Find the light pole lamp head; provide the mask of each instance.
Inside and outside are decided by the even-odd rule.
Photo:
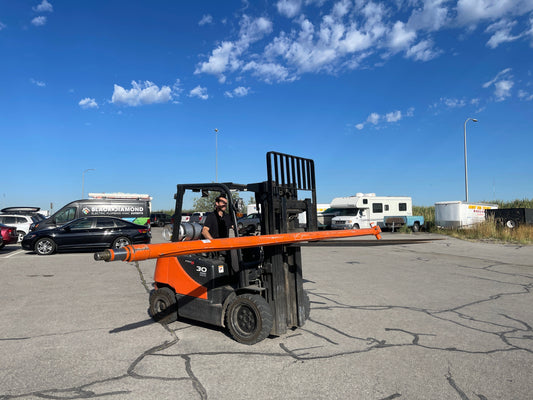
[[[470,119],[474,122],[478,122],[478,120],[474,118]]]

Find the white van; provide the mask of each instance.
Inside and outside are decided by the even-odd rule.
[[[384,228],[384,218],[391,216],[412,216],[412,201],[411,197],[376,196],[375,193],[358,193],[354,196],[334,198],[331,203],[331,209],[336,211],[337,215],[332,220],[331,229],[361,229],[370,228],[373,224]]]

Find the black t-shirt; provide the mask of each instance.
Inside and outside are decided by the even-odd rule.
[[[223,213],[222,217],[219,216],[217,212],[208,213],[205,221],[204,226],[209,228],[209,232],[211,236],[215,239],[220,238],[227,238],[229,235],[229,229],[232,225],[231,218],[227,213]]]

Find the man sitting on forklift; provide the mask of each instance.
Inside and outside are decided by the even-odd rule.
[[[229,229],[233,227],[230,216],[224,211],[227,209],[228,201],[225,195],[222,194],[215,199],[215,210],[207,215],[202,231],[202,236],[206,239],[211,239],[225,238],[229,237]]]

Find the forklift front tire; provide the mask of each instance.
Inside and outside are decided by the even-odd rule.
[[[149,311],[150,315],[154,320],[163,324],[168,324],[176,321],[178,317],[176,295],[169,287],[162,287],[151,292],[149,299]]]
[[[270,306],[264,298],[259,295],[249,294],[243,294],[236,297],[227,309],[226,318],[226,324],[233,339],[240,343],[250,345],[257,343],[269,336],[273,326],[273,316]]]

